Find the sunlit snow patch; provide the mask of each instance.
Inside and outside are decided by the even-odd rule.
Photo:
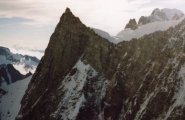
[[[62,98],[62,101],[59,103],[58,108],[52,115],[53,117],[58,116],[63,120],[75,120],[75,119],[77,116],[81,107],[85,101],[86,101],[83,93],[83,89],[86,82],[87,77],[92,77],[97,75],[96,71],[89,65],[85,65],[80,59],[73,68],[74,73],[72,72],[71,72],[66,76],[61,84],[61,85],[58,89],[62,91],[60,92],[64,92],[64,94]],[[91,69],[92,73],[90,76],[88,73]]]
[[[23,80],[21,80],[9,85],[5,85],[1,86],[2,89],[8,92],[5,95],[1,96],[0,101],[0,114],[1,120],[15,120],[15,118],[17,115],[20,109],[21,105],[20,103],[23,96],[24,95],[27,88],[28,84],[29,83],[32,76],[29,76],[29,77]]]

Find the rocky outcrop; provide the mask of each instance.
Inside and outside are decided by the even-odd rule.
[[[9,49],[4,47],[0,47],[0,55],[5,55],[6,56],[10,55],[10,50]]]
[[[8,64],[8,65],[3,64],[1,65],[0,66],[0,87],[3,82],[7,83],[5,84],[10,84],[15,82],[19,80],[22,80],[31,75],[33,74],[30,72],[25,75],[21,74],[18,70],[16,70],[12,64]]]
[[[0,97],[1,97],[7,93],[6,91],[1,88],[0,89]]]
[[[130,41],[125,41],[118,44],[113,44],[95,34],[95,32],[81,23],[80,19],[73,15],[71,11],[67,8],[56,28],[54,33],[52,35],[44,56],[39,64],[37,69],[21,102],[21,109],[16,119],[19,120],[81,120],[126,120],[146,120],[159,119],[170,120],[174,119],[183,120],[185,108],[184,109],[185,76],[184,78],[185,70],[185,53],[184,49],[185,33],[185,21],[174,28],[171,28],[163,32],[161,31],[150,34],[138,39],[134,39]]]
[[[129,22],[125,27],[126,28],[124,29],[129,28],[133,30],[137,29],[138,27],[137,23],[135,19],[130,19]]]
[[[151,22],[149,18],[144,16],[141,16],[138,22],[139,25],[143,25]]]

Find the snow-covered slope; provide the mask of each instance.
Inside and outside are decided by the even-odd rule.
[[[134,38],[139,38],[145,35],[156,32],[157,31],[164,31],[171,27],[173,27],[179,24],[183,19],[183,18],[179,20],[164,21],[160,21],[154,22],[139,26],[138,29],[134,30],[133,30],[129,28],[125,29],[119,33],[118,32],[117,39],[116,38],[115,43],[117,43],[123,41],[128,41]]]
[[[15,82],[14,84],[6,85],[5,85],[0,88],[4,90],[8,92],[4,95],[2,96],[0,96],[1,97],[0,102],[0,119],[3,120],[15,120],[15,118],[17,115],[19,111],[21,105],[20,103],[23,96],[30,80],[32,76],[29,77],[23,80]]]
[[[118,33],[116,37],[115,43],[118,43],[122,41],[128,41],[134,38],[139,38],[145,35],[156,32],[157,31],[164,31],[171,27],[173,27],[180,23],[185,17],[184,16],[183,12],[179,11],[181,10],[174,9],[170,9],[167,8],[163,9],[155,9],[150,16],[146,17],[142,16],[139,21],[138,24],[138,28],[134,30],[127,28]]]
[[[35,70],[39,62],[39,60],[35,57],[26,55],[16,54],[12,53],[9,49],[4,47],[0,47],[0,65],[3,64],[13,64],[13,66],[23,74],[25,74],[29,72],[29,71],[33,73]]]
[[[54,116],[52,117],[61,116],[61,118],[59,119],[66,120],[72,120],[76,119],[76,118],[79,113],[80,109],[83,105],[83,104],[86,100],[84,96],[83,90],[86,83],[87,82],[86,79],[89,78],[97,76],[97,74],[95,70],[89,65],[85,65],[81,60],[79,60],[74,67],[72,71],[74,72],[69,73],[64,79],[61,84],[62,85],[58,88],[60,92],[61,91],[67,91],[63,96],[63,97],[57,108],[58,108],[52,115]],[[74,114],[69,114],[71,112]],[[60,114],[60,115],[57,114],[61,113]],[[74,99],[71,99],[72,98]]]

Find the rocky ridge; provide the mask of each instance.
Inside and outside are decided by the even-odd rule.
[[[30,72],[24,75],[22,74],[17,70],[16,70],[12,64],[9,64],[5,65],[7,64],[3,64],[1,65],[0,66],[0,86],[3,84],[7,84],[7,85],[15,82],[19,80],[25,79],[26,78],[31,75],[33,74]]]
[[[146,35],[138,39],[133,39],[130,41],[124,41],[118,44],[113,44],[97,35],[94,31],[84,25],[78,18],[73,15],[71,11],[67,8],[51,37],[50,41],[44,55],[39,64],[35,73],[32,78],[25,95],[24,96],[21,103],[22,104],[21,109],[16,119],[21,120],[88,120],[148,120],[157,119],[172,120],[176,119],[181,120],[185,118],[184,114],[185,110],[184,105],[185,95],[184,97],[185,87],[185,55],[184,47],[185,45],[185,20],[175,27],[171,28],[166,31],[161,31]]]
[[[129,28],[133,30],[137,29],[138,27],[137,23],[135,19],[130,19],[129,22],[125,27],[126,28],[124,29]]]
[[[39,62],[39,59],[35,57],[27,55],[15,54],[11,52],[9,48],[4,47],[0,46],[0,65],[4,64],[8,65],[6,64],[11,64],[23,74],[25,74],[31,71],[32,72],[34,72]]]
[[[121,30],[116,36],[116,38],[114,41],[115,44],[119,43],[123,41],[129,41],[135,38],[139,39],[145,35],[146,35],[159,31],[165,31],[171,27],[174,27],[180,23],[185,17],[183,12],[179,10],[175,9],[169,9],[167,8],[161,9],[155,8],[157,9],[154,9],[150,16],[141,16],[138,22],[138,23],[134,20],[136,19],[131,19],[127,25],[126,25],[125,29]]]

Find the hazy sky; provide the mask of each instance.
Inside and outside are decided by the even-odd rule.
[[[123,29],[125,25],[129,20],[131,18],[135,18],[138,20],[139,17],[143,15],[146,16],[150,14],[154,8],[176,8],[185,12],[185,0],[0,0],[0,45],[11,47],[19,48],[40,49],[45,49],[45,48],[54,29],[66,7],[69,7],[74,14],[80,18],[82,22],[91,27],[98,28],[104,30],[108,32],[112,35],[116,35],[119,31]]]

